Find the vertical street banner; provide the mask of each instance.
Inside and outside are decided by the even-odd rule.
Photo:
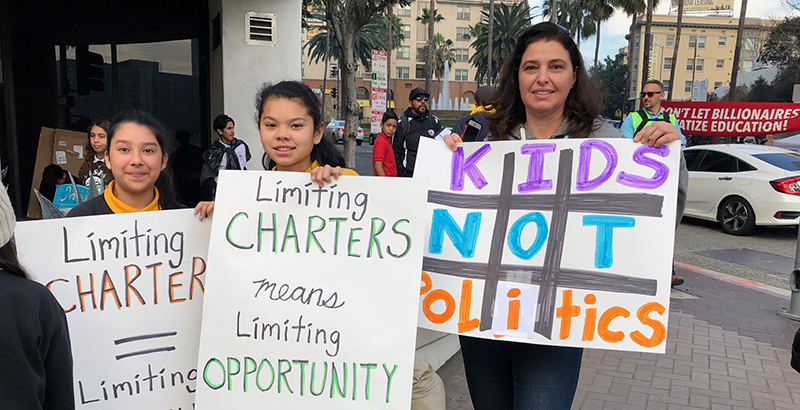
[[[222,172],[220,178],[209,250],[208,283],[204,306],[199,358],[197,409],[261,409],[265,407],[289,409],[409,409],[410,403],[424,227],[426,185],[419,180],[344,176],[322,187],[311,181],[308,173],[274,172]]]
[[[15,236],[21,262],[36,280],[48,287],[65,310],[69,328],[73,358],[76,409],[184,409],[193,409],[201,312],[205,288],[206,266],[210,221],[199,221],[190,209],[22,222],[17,225]]]
[[[370,132],[376,134],[381,131],[380,124],[383,115],[387,109],[387,92],[388,88],[387,57],[387,53],[381,50],[373,49],[371,56],[372,57],[371,64],[372,91],[371,96],[371,128]]]
[[[620,139],[576,139],[464,143],[453,153],[441,142],[422,139],[414,178],[429,178],[428,211],[419,312],[419,327],[470,336],[531,343],[664,353],[668,315],[680,147],[678,142],[655,148]]]

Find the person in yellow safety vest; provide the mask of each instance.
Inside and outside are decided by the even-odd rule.
[[[661,101],[664,96],[664,91],[663,84],[657,80],[648,80],[642,90],[641,95],[643,106],[640,110],[630,113],[625,119],[621,127],[622,134],[628,138],[632,138],[650,122],[657,121],[664,121],[672,123],[679,131],[681,139],[681,145],[685,147],[685,138],[681,131],[675,115],[667,113],[661,106]],[[679,200],[676,227],[680,222],[685,204],[685,197],[682,202],[679,194]],[[673,267],[672,274],[672,286],[678,286],[684,283],[684,279],[676,275]],[[685,171],[685,161],[681,157],[681,178],[686,178],[688,181],[688,171]]]

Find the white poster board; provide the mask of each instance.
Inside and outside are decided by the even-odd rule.
[[[200,222],[189,209],[23,222],[17,225],[15,234],[21,262],[35,279],[49,288],[66,312],[73,354],[76,409],[193,409],[200,319],[205,284],[206,259],[210,221]]]
[[[660,148],[647,147],[627,139],[578,139],[465,143],[453,154],[443,142],[421,139],[415,177],[429,178],[428,216],[419,317],[419,327],[470,336],[544,344],[664,353],[668,314],[680,147],[678,141]]]
[[[410,403],[425,211],[425,184],[419,180],[363,177],[343,177],[321,188],[310,180],[309,174],[285,172],[221,172],[210,244],[208,288],[205,300],[198,367],[197,409],[260,409],[266,407],[286,409],[409,409]]]

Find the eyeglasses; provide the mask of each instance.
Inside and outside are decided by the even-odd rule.
[[[653,98],[654,95],[663,93],[663,91],[652,91],[648,92],[642,92],[638,94],[641,94],[642,98],[646,97],[651,98]]]
[[[423,96],[418,96],[414,99],[418,102],[423,102],[421,101],[427,102],[429,101],[429,97]]]

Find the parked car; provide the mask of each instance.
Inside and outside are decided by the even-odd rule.
[[[781,148],[751,144],[715,144],[686,148],[684,152],[689,172],[689,182],[685,216],[719,222],[726,233],[737,235],[751,235],[757,226],[797,225],[800,217],[800,154]]]
[[[324,134],[326,136],[330,136],[337,143],[343,143],[343,136],[345,124],[345,120],[333,120],[327,124]],[[357,130],[356,143],[358,146],[362,145],[364,138],[364,132],[361,126],[358,126]]]

